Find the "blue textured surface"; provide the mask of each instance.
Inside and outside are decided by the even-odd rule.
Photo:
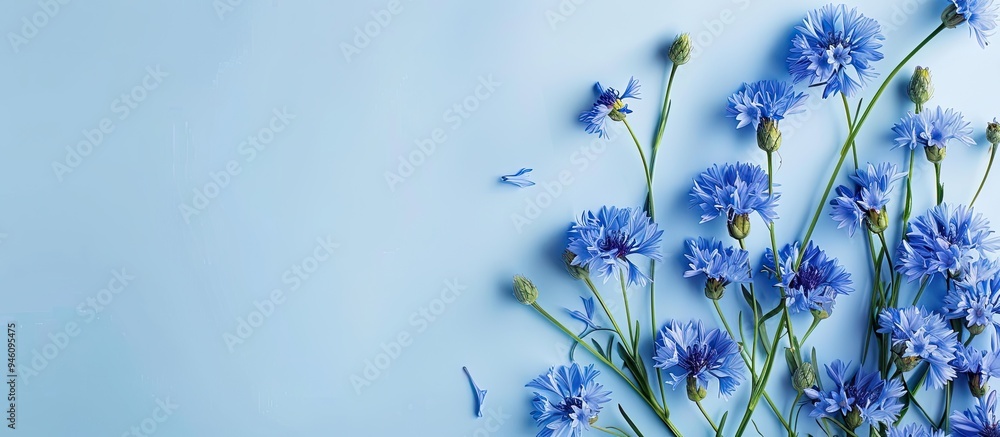
[[[302,2],[253,0],[190,1],[10,3],[4,5],[0,116],[5,134],[0,162],[0,282],[3,322],[18,323],[18,431],[23,435],[121,435],[144,425],[159,435],[534,435],[527,380],[565,359],[569,341],[509,294],[510,276],[523,272],[541,288],[540,302],[560,317],[586,289],[565,276],[559,257],[567,226],[581,211],[605,205],[638,206],[645,190],[633,143],[621,133],[605,144],[585,134],[575,117],[591,103],[593,82],[622,88],[632,74],[643,83],[643,100],[631,103],[631,123],[648,148],[666,80],[662,50],[679,32],[691,32],[699,48],[676,78],[672,116],[656,172],[656,208],[666,232],[658,278],[659,320],[701,318],[714,327],[717,320],[695,281],[684,280],[683,240],[698,235],[725,237],[722,223],[697,224],[699,213],[686,205],[691,178],[714,162],[765,161],[749,130],[737,132],[724,110],[726,99],[744,81],[787,78],[784,63],[793,26],[821,1],[612,2],[556,0],[536,2]],[[908,65],[871,116],[858,142],[861,160],[903,160],[903,151],[891,151],[891,125],[906,110],[905,79],[917,64],[931,67],[937,91],[930,105],[954,106],[975,125],[979,147],[952,147],[944,166],[948,201],[968,202],[985,166],[984,123],[1000,112],[996,47],[983,51],[963,28],[945,32]],[[800,237],[846,131],[840,101],[822,101],[812,89],[808,114],[786,121],[777,178],[783,195],[777,231],[779,244]],[[882,75],[936,25],[945,1],[894,0],[857,4],[887,27]],[[835,358],[858,360],[867,296],[860,292],[839,300],[836,312],[809,340],[824,364]],[[870,276],[862,238],[848,239],[825,215],[814,238],[852,272],[861,291]],[[662,430],[639,398],[603,367],[601,380],[652,436]],[[675,419],[688,436],[710,434],[681,389],[669,398]],[[933,203],[933,168],[921,159],[915,171],[916,213]],[[462,369],[466,365],[486,391],[485,419],[473,416],[473,394]],[[746,402],[746,385],[726,404],[711,394],[705,406],[715,417]],[[529,166],[538,185],[520,190],[496,179]],[[770,390],[784,410],[791,399],[780,361]],[[767,243],[765,228],[757,221],[748,242],[756,266]],[[980,209],[1000,223],[993,180]],[[778,431],[763,403],[754,417],[766,436]],[[731,321],[743,307],[732,289],[723,304]],[[624,426],[612,406],[600,422]],[[178,405],[169,416],[155,412],[159,401]],[[645,304],[635,307],[647,333]],[[795,328],[804,332],[810,319],[800,317]],[[937,394],[924,406],[938,412]],[[970,403],[963,391],[955,406]]]

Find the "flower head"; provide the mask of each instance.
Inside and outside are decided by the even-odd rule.
[[[931,429],[917,423],[912,423],[903,427],[890,427],[888,430],[887,437],[946,437],[946,435],[943,431]]]
[[[621,275],[627,275],[628,284],[644,285],[650,280],[627,256],[635,254],[642,255],[658,261],[662,259],[659,250],[662,232],[643,210],[630,208],[603,207],[595,213],[590,211],[585,212],[577,223],[573,225],[569,232],[569,243],[567,249],[576,255],[571,264],[586,267],[590,273],[604,278],[605,283],[611,277],[617,278]]]
[[[921,107],[925,103],[934,95],[934,87],[932,82],[930,70],[928,68],[917,66],[912,76],[907,88],[907,92],[908,96],[912,102]]]
[[[608,117],[615,121],[623,120],[626,115],[632,112],[624,102],[624,99],[638,99],[640,85],[634,78],[630,78],[629,82],[622,94],[613,88],[603,88],[599,82],[594,86],[598,96],[591,109],[581,114],[579,120],[587,124],[586,129],[588,133],[596,133],[601,137],[606,136],[606,125]]]
[[[1000,435],[1000,424],[997,419],[995,412],[996,406],[996,392],[994,391],[984,398],[982,397],[977,398],[975,406],[960,413],[956,410],[951,416],[953,437],[990,437]]]
[[[527,305],[532,305],[538,297],[538,291],[535,285],[527,278],[521,275],[514,275],[512,288],[515,298],[521,303]]]
[[[889,201],[889,195],[895,182],[902,178],[907,174],[899,172],[896,165],[888,163],[881,163],[877,167],[869,163],[866,170],[860,168],[852,178],[857,185],[854,190],[842,185],[837,188],[838,197],[831,200],[832,210],[831,216],[838,222],[838,228],[847,227],[849,235],[853,236],[860,224],[867,223],[869,229],[877,233],[885,230],[888,218],[885,208]]]
[[[993,318],[1000,313],[1000,277],[995,275],[991,278],[969,285],[964,283],[949,290],[945,296],[943,309],[948,319],[963,319],[963,324],[974,334],[980,334],[986,326],[998,324]]]
[[[748,215],[756,211],[768,224],[778,218],[775,208],[780,195],[777,191],[772,197],[768,193],[768,176],[762,168],[754,164],[737,162],[736,164],[714,165],[698,176],[690,193],[692,205],[696,205],[702,208],[701,224],[719,217],[725,217],[730,227],[730,234],[735,221],[745,222],[747,233],[749,229]]]
[[[981,214],[974,213],[973,209],[962,205],[955,207],[942,203],[910,222],[910,230],[897,251],[899,260],[895,269],[912,281],[938,273],[953,278],[961,278],[961,267],[968,263],[982,258],[1000,248],[1000,242],[989,228],[989,221]]]
[[[1000,262],[985,258],[981,258],[974,261],[967,261],[962,264],[955,284],[959,287],[963,287],[970,288],[975,287],[991,279],[1000,272]]]
[[[727,108],[728,115],[735,118],[738,122],[737,129],[752,124],[756,130],[763,119],[778,121],[782,120],[785,116],[802,112],[807,95],[803,93],[796,93],[791,84],[782,81],[770,80],[744,83],[741,89],[729,97],[729,104]]]
[[[987,123],[987,135],[986,135],[988,142],[995,146],[996,145],[1000,144],[1000,123],[995,116],[992,122]]]
[[[878,22],[859,13],[856,8],[848,10],[846,6],[829,4],[809,13],[801,25],[796,27],[797,32],[792,41],[792,47],[787,61],[790,73],[796,83],[807,79],[811,86],[824,85],[823,99],[839,92],[851,98],[869,80],[877,76],[872,64],[882,59],[884,55],[878,51],[882,46],[883,36]]]
[[[683,382],[687,383],[690,397],[693,385],[698,390],[705,391],[711,379],[718,380],[720,396],[729,399],[744,378],[742,372],[745,366],[739,355],[739,346],[729,336],[718,329],[706,330],[701,321],[691,321],[685,324],[675,321],[669,321],[660,331],[654,347],[654,366],[671,371],[667,382],[676,387]]]
[[[966,122],[962,114],[952,109],[943,109],[939,106],[933,110],[929,109],[917,114],[910,112],[894,125],[893,130],[896,134],[895,147],[907,147],[912,150],[918,147],[944,149],[954,140],[969,145],[975,145],[975,141],[970,137],[973,131],[970,123]]]
[[[685,256],[689,262],[689,269],[684,273],[684,277],[692,277],[700,275],[706,275],[706,294],[709,298],[720,299],[726,286],[732,283],[749,283],[751,279],[749,264],[749,251],[732,247],[724,248],[722,243],[714,238],[710,239],[701,238],[688,240],[688,252]]]
[[[998,12],[993,0],[950,0],[950,4],[942,14],[942,20],[948,28],[954,28],[967,21],[970,28],[970,34],[975,36],[980,46],[984,48],[988,45],[987,38],[993,35],[997,26]]]
[[[811,311],[827,316],[832,313],[836,297],[840,295],[847,295],[853,291],[851,276],[835,258],[830,257],[811,241],[806,247],[800,264],[795,270],[795,264],[799,257],[800,247],[798,243],[785,245],[779,252],[780,260],[781,283],[775,285],[784,290],[786,305],[792,313]],[[764,268],[770,272],[778,272],[772,250],[766,249],[764,257]]]
[[[552,368],[546,373],[532,380],[525,386],[541,390],[534,393],[532,417],[538,426],[543,427],[538,433],[536,437],[578,437],[591,428],[591,421],[596,419],[601,410],[601,405],[609,401],[610,392],[603,389],[603,386],[594,380],[600,373],[591,366],[581,367],[577,362],[570,365]]]
[[[951,329],[940,314],[929,312],[923,308],[908,307],[906,308],[886,308],[879,315],[877,332],[884,334],[891,334],[892,350],[896,360],[897,367],[904,371],[912,370],[921,360],[928,363],[928,387],[939,389],[956,377],[956,371],[951,363],[955,358],[959,345],[956,332]]]
[[[980,352],[977,348],[960,346],[953,365],[959,373],[964,375],[968,378],[970,390],[974,396],[980,397],[986,394],[990,378],[1000,377],[1000,350],[997,350],[996,340],[994,337],[992,349]]]
[[[686,33],[684,33],[677,36],[671,46],[668,52],[668,56],[671,61],[678,66],[685,64],[690,60],[692,45],[690,35]]]
[[[828,391],[820,391],[817,386],[803,391],[815,407],[809,416],[816,418],[837,418],[842,415],[848,427],[856,428],[864,423],[874,426],[881,424],[889,425],[896,420],[903,406],[899,398],[905,394],[904,388],[898,379],[882,380],[877,371],[867,372],[861,368],[851,377],[847,377],[847,369],[851,364],[836,360],[826,367],[827,373],[834,383],[835,389]]]

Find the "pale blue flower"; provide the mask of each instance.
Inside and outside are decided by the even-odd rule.
[[[893,184],[905,176],[906,172],[899,172],[896,165],[889,163],[881,163],[877,166],[869,163],[866,169],[858,169],[852,177],[857,186],[854,190],[842,185],[837,188],[838,197],[831,200],[832,210],[831,216],[838,222],[838,229],[846,227],[850,236],[853,236],[858,227],[865,222],[869,222],[869,227],[873,226],[872,220],[882,220],[883,209],[888,204]],[[876,229],[881,225],[874,223]]]
[[[698,388],[707,390],[710,380],[718,380],[720,397],[728,399],[744,379],[743,372],[745,366],[739,354],[739,346],[729,335],[717,329],[706,330],[701,321],[691,321],[685,324],[672,320],[667,323],[660,331],[654,346],[654,367],[671,371],[666,382],[675,388],[680,385],[685,385],[689,378],[696,380]]]
[[[500,178],[501,182],[507,183],[521,188],[535,185],[535,183],[529,180],[527,174],[533,170],[529,168],[522,168],[514,174],[510,175],[505,175]]]
[[[909,112],[892,128],[896,135],[894,148],[906,147],[912,150],[921,147],[929,147],[946,148],[953,140],[971,146],[976,144],[972,137],[973,130],[970,123],[966,121],[961,113],[952,109],[944,109],[939,106],[934,109],[928,109],[916,114]]]
[[[932,429],[917,423],[912,423],[908,425],[900,427],[890,427],[886,437],[946,437],[944,431]]]
[[[1000,424],[997,419],[995,412],[996,406],[996,392],[994,391],[984,398],[976,398],[976,403],[974,407],[961,412],[955,411],[951,416],[953,437],[993,437],[1000,436]]]
[[[923,308],[912,306],[905,308],[884,308],[878,317],[878,332],[882,334],[891,334],[892,352],[901,359],[922,360],[928,362],[927,379],[928,383],[927,388],[939,389],[956,377],[956,370],[952,365],[959,347],[956,332],[952,330],[942,315],[928,311]]]
[[[598,95],[597,99],[590,110],[586,111],[580,115],[579,120],[587,124],[586,129],[588,133],[596,133],[601,137],[606,136],[606,126],[608,117],[614,120],[632,112],[623,99],[638,99],[640,86],[634,78],[630,78],[625,90],[621,94],[614,88],[603,88],[599,82],[594,86]]]
[[[826,367],[827,373],[835,387],[829,391],[822,391],[818,387],[808,388],[803,391],[814,407],[809,416],[815,418],[823,418],[842,419],[850,414],[861,423],[865,423],[876,427],[880,424],[890,425],[896,420],[903,406],[899,399],[906,393],[902,383],[897,379],[882,380],[877,371],[867,372],[860,368],[852,377],[848,377],[847,370],[851,364],[836,360]]]
[[[850,294],[853,290],[851,276],[836,258],[829,257],[825,252],[811,241],[806,247],[797,269],[795,264],[799,257],[799,243],[785,245],[780,251],[781,282],[775,285],[784,290],[786,305],[792,313],[817,311],[824,312],[828,315],[832,313],[837,296]],[[764,261],[764,269],[774,274],[777,270],[773,253],[770,248],[765,250]]]
[[[873,63],[884,58],[879,50],[884,40],[879,22],[863,15],[854,8],[849,9],[844,5],[829,4],[809,13],[801,25],[797,26],[787,62],[790,74],[796,83],[805,80],[812,86],[824,86],[823,99],[840,92],[849,97],[854,96],[866,82],[877,76]]]
[[[728,115],[735,118],[738,122],[737,129],[752,124],[756,130],[762,119],[769,119],[775,121],[779,121],[790,115],[801,113],[807,96],[803,93],[796,93],[791,84],[782,81],[770,80],[744,83],[741,89],[730,97],[727,109]]]
[[[985,389],[990,379],[1000,377],[1000,351],[997,347],[997,341],[995,337],[992,337],[992,347],[987,350],[981,351],[973,347],[960,346],[953,364],[957,371],[970,379],[970,387],[976,382],[980,390]]]
[[[754,163],[738,163],[734,164],[714,165],[698,176],[690,193],[691,204],[698,206],[702,209],[701,224],[719,217],[726,218],[730,223],[737,216],[745,216],[756,211],[768,224],[778,218],[775,208],[780,195],[777,191],[772,197],[768,193],[768,176],[762,168]]]
[[[950,0],[957,8],[956,12],[964,17],[970,28],[970,34],[975,36],[980,46],[984,48],[989,44],[987,38],[993,35],[997,26],[998,12],[993,0]]]
[[[963,285],[952,287],[945,296],[943,309],[949,319],[962,319],[965,326],[971,329],[981,329],[991,325],[998,325],[993,317],[1000,314],[1000,277],[995,276],[984,281],[979,282],[971,286]]]
[[[960,278],[962,266],[993,253],[1000,248],[1000,239],[992,235],[988,221],[982,214],[974,213],[973,209],[962,205],[953,207],[946,203],[942,203],[910,222],[910,230],[897,251],[899,261],[896,265],[896,270],[908,278],[911,282],[929,275],[940,274],[952,278]]]
[[[586,267],[590,273],[607,280],[613,277],[617,279],[621,275],[626,275],[628,284],[643,286],[650,280],[627,256],[635,254],[642,255],[658,261],[663,259],[659,251],[661,238],[663,233],[642,209],[609,207],[605,206],[595,213],[590,211],[583,213],[580,220],[569,230],[569,243],[567,249],[576,256],[571,264]]]
[[[751,281],[749,265],[749,251],[732,247],[724,247],[722,243],[714,238],[708,239],[701,237],[688,240],[688,252],[685,256],[689,262],[689,269],[684,273],[684,277],[690,277],[704,275],[709,279],[716,281],[723,287],[732,283],[746,283]]]
[[[591,429],[590,421],[597,418],[603,404],[609,401],[611,392],[604,390],[603,386],[595,381],[600,372],[594,369],[592,364],[582,368],[577,362],[567,366],[554,367],[530,382],[525,386],[541,390],[534,393],[532,417],[541,429],[536,437],[579,437]]]

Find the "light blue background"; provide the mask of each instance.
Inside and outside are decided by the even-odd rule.
[[[657,212],[666,231],[659,279],[660,320],[697,318],[718,323],[697,282],[682,279],[684,238],[700,235],[726,236],[721,222],[698,226],[698,213],[686,205],[692,177],[714,162],[763,161],[749,130],[737,132],[724,113],[725,99],[744,81],[786,77],[784,62],[793,26],[821,1],[602,2],[594,0],[522,2],[402,2],[390,22],[354,54],[343,50],[389,1],[330,2],[244,0],[229,11],[208,1],[68,2],[24,45],[9,42],[42,7],[34,1],[6,2],[0,25],[8,44],[2,48],[0,122],[6,135],[0,161],[0,282],[3,322],[18,322],[18,432],[24,435],[119,436],[152,417],[158,398],[179,405],[156,429],[156,435],[483,435],[487,421],[472,416],[472,394],[460,367],[467,365],[488,393],[486,408],[506,417],[494,436],[534,435],[527,380],[566,359],[567,338],[510,297],[509,280],[514,273],[528,274],[541,289],[540,302],[559,316],[587,290],[566,276],[559,260],[565,229],[581,212],[605,204],[638,205],[645,191],[633,144],[620,134],[591,159],[581,152],[597,144],[574,119],[590,105],[594,81],[622,88],[632,74],[642,82],[643,100],[633,103],[629,119],[648,148],[668,68],[661,51],[679,32],[690,32],[702,49],[678,72],[671,117],[655,180]],[[937,92],[931,104],[956,107],[974,124],[979,147],[950,147],[944,170],[949,202],[968,202],[985,166],[984,123],[1000,112],[1000,88],[994,86],[1000,63],[995,48],[982,51],[963,29],[947,31],[906,67],[859,137],[861,159],[903,161],[901,151],[889,152],[891,124],[908,109],[903,86],[915,64],[931,67]],[[813,89],[808,115],[787,121],[777,178],[781,185],[779,242],[799,237],[846,133],[840,101],[822,101]],[[839,300],[835,316],[820,327],[811,340],[824,364],[837,357],[858,360],[869,271],[861,238],[850,240],[824,218],[815,238],[851,270],[861,292]],[[863,5],[863,12],[887,25],[883,74],[937,24],[944,1],[891,0]],[[72,172],[59,175],[52,167],[107,116],[115,128]],[[641,401],[603,367],[602,381],[652,436],[663,432]],[[356,391],[351,381],[402,332],[412,341],[372,382]],[[122,120],[114,102],[158,66],[168,75]],[[670,407],[685,436],[709,434],[697,411],[680,391],[671,393]],[[276,288],[286,293],[280,304],[239,344],[225,341]],[[180,211],[233,160],[240,170],[196,215]],[[271,125],[274,109],[295,115],[252,160],[240,143]],[[511,215],[524,213],[565,170],[573,180],[527,224],[516,228]],[[386,181],[437,128],[441,141],[401,183]],[[932,202],[933,170],[921,160],[914,174],[918,213]],[[524,190],[498,184],[497,177],[530,166],[539,185]],[[710,395],[705,405],[715,417],[746,402],[746,386],[727,404]],[[100,293],[118,269],[136,277],[118,294]],[[313,265],[307,259],[326,237],[339,245],[331,258]],[[770,391],[788,406],[787,374],[780,362]],[[756,265],[767,240],[758,220],[748,241]],[[763,404],[755,418],[766,436],[778,430]],[[437,301],[448,280],[465,287],[453,302]],[[978,206],[996,223],[1000,216],[991,192]],[[732,322],[743,307],[732,289],[724,304]],[[304,263],[313,271],[297,288],[288,271]],[[108,303],[99,315],[77,310],[99,296]],[[600,423],[624,426],[611,404]],[[489,77],[500,85],[487,96],[476,88]],[[61,343],[67,322],[77,324],[78,334]],[[477,107],[456,120],[454,104]],[[63,344],[53,359],[30,360]],[[799,317],[796,327],[804,332],[809,317]],[[432,321],[420,309],[440,311]],[[25,366],[37,370],[26,382]]]

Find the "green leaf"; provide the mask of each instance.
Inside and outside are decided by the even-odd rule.
[[[615,337],[613,333],[609,337],[606,349],[605,348],[605,353],[606,353],[605,357],[610,361],[612,360],[612,356],[611,356],[613,349],[613,345]]]
[[[723,430],[728,416],[728,412],[727,410],[722,417],[718,426],[718,430],[716,433],[716,437],[723,437]]]
[[[606,354],[604,348],[602,348],[601,344],[595,339],[591,339],[592,343],[595,347],[596,349],[602,356],[606,356]]]
[[[642,437],[644,436],[632,420],[627,414],[621,404],[618,404],[619,411],[620,411],[623,417],[634,432],[636,433],[637,437]]]
[[[785,359],[789,369],[790,373],[794,374],[799,365],[799,359],[796,355],[798,354],[790,348],[785,348]]]
[[[821,381],[823,379],[819,377],[819,363],[817,360],[816,350],[814,346],[811,351],[811,362],[817,374],[816,382],[821,391],[823,390],[822,385]]]

